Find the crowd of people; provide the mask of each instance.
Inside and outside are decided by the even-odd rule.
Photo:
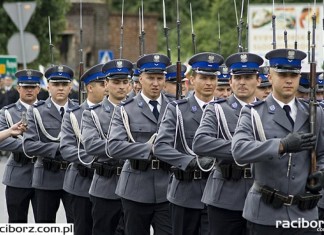
[[[188,65],[181,65],[181,74],[177,74],[177,65],[172,65],[168,57],[159,53],[143,55],[134,63],[125,59],[116,59],[89,68],[80,78],[87,96],[80,104],[69,98],[75,71],[65,65],[55,65],[46,70],[44,74],[36,70],[27,69],[16,72],[17,85],[15,89],[7,82],[2,90],[6,101],[0,112],[0,150],[10,152],[3,178],[9,223],[27,223],[28,208],[31,202],[36,223],[54,223],[61,200],[64,207],[67,223],[74,223],[75,235],[123,234],[130,235],[150,235],[151,228],[158,235],[274,234],[317,234],[320,227],[278,227],[278,221],[295,221],[302,218],[308,221],[318,221],[324,218],[324,200],[321,193],[324,182],[324,150],[321,143],[324,137],[324,113],[321,103],[323,96],[323,74],[317,73],[317,98],[316,113],[309,113],[310,74],[302,72],[302,61],[307,55],[298,49],[275,49],[266,54],[269,66],[262,66],[265,60],[254,53],[240,52],[227,57],[211,52],[198,53],[189,58]],[[47,80],[48,98],[39,99],[40,82],[44,75]],[[311,172],[311,152],[315,152],[317,160],[316,170]],[[182,86],[182,96],[177,98],[176,93],[180,82]],[[311,132],[310,119],[316,121],[316,129]]]

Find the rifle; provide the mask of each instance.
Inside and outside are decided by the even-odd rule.
[[[169,29],[166,24],[166,18],[165,5],[165,1],[163,0],[163,20],[164,30],[164,34],[166,41],[166,43],[167,55],[171,62],[171,50],[169,46],[169,32],[168,34]]]
[[[195,36],[196,36],[194,32],[193,21],[192,8],[191,1],[190,3],[190,11],[191,25],[192,35],[192,39],[193,53],[196,54],[196,43]]]
[[[82,0],[80,0],[80,51],[80,55],[79,72],[79,96],[78,100],[80,105],[86,98],[86,93],[84,90],[83,83],[81,82],[81,78],[84,72],[83,54],[83,39],[82,34],[83,36],[82,19]]]
[[[312,17],[312,46],[311,44],[312,50],[312,56],[310,64],[310,78],[309,76],[310,82],[309,104],[310,122],[310,132],[315,135],[316,133],[316,109],[318,105],[318,103],[316,97],[316,89],[317,91],[316,82],[316,71],[315,50],[315,46],[316,48],[315,41],[316,19],[315,6],[314,8],[314,13]],[[311,153],[311,166],[310,173],[314,173],[316,170],[316,152],[315,147],[313,147]],[[312,180],[309,184],[313,185],[316,183]]]
[[[177,46],[178,60],[176,64],[177,68],[176,85],[177,83],[176,92],[176,98],[177,100],[181,99],[182,93],[182,85],[181,69],[180,52],[180,23],[179,8],[179,4],[178,0],[177,0],[176,4],[177,8]]]
[[[119,54],[119,58],[122,59],[123,51],[123,31],[124,27],[123,25],[124,9],[124,0],[122,0],[122,14],[121,19],[120,34],[120,43]]]
[[[272,19],[272,25],[273,35],[273,39],[272,46],[273,44],[273,49],[276,49],[276,24],[275,22],[276,16],[274,12],[274,0],[273,0],[273,4]]]
[[[55,66],[54,65],[54,60],[53,51],[54,45],[52,44],[51,33],[51,29],[50,16],[48,16],[49,33],[49,47],[50,51],[51,63],[51,67]]]

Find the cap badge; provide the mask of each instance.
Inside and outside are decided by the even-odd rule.
[[[223,67],[222,72],[224,74],[228,74],[228,68],[227,67]]]
[[[31,70],[27,70],[27,75],[28,79],[31,79],[32,73],[32,71]]]
[[[291,60],[295,59],[295,51],[290,50],[289,52],[288,50],[288,54],[287,58]]]
[[[242,63],[246,63],[248,61],[248,57],[247,54],[241,54],[240,57]]]
[[[160,56],[158,55],[154,55],[153,60],[155,63],[161,62],[160,61]]]
[[[215,56],[211,55],[209,55],[208,58],[208,63],[213,63],[215,58]]]
[[[117,68],[122,68],[123,64],[123,61],[117,61],[116,64]]]
[[[64,69],[62,65],[58,66],[58,72],[62,73]]]

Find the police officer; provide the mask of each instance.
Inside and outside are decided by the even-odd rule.
[[[61,130],[60,149],[63,159],[71,163],[66,171],[63,185],[63,189],[67,192],[71,194],[71,205],[73,214],[75,233],[77,235],[87,235],[92,234],[92,218],[91,213],[92,205],[89,196],[89,190],[93,174],[93,170],[89,166],[93,158],[93,156],[88,155],[84,149],[81,139],[81,119],[84,110],[101,102],[104,96],[105,90],[105,81],[106,77],[104,73],[102,73],[102,64],[98,64],[87,70],[81,77],[80,81],[84,83],[87,94],[87,99],[80,105],[67,110],[66,114],[64,115]],[[87,163],[87,165],[83,165],[82,163]]]
[[[171,100],[175,100],[176,98],[177,80],[176,82],[177,76],[177,65],[171,65],[166,68],[166,79],[165,84],[163,90],[164,94],[170,98]],[[181,75],[182,91],[182,95],[184,96],[186,91],[185,82],[186,77],[185,75],[187,68],[183,63],[181,66]]]
[[[106,85],[109,91],[109,96],[104,98],[101,104],[92,107],[84,112],[82,134],[85,148],[88,154],[94,155],[96,159],[92,164],[92,168],[95,169],[95,172],[90,189],[90,196],[93,206],[93,210],[92,214],[94,223],[92,233],[98,235],[111,234],[115,234],[116,229],[122,214],[122,207],[120,198],[115,192],[117,184],[123,163],[123,161],[112,159],[107,152],[106,148],[107,140],[107,135],[111,124],[111,120],[115,107],[127,96],[127,88],[132,71],[133,65],[129,60],[121,59],[116,59],[109,62],[102,66],[102,71],[107,78]]]
[[[139,81],[139,77],[140,73],[139,69],[136,67],[136,63],[134,63],[133,66],[132,82],[132,90],[127,96],[128,98],[132,98],[138,94],[138,93],[141,89],[141,85]]]
[[[259,99],[262,100],[263,100],[270,94],[272,90],[272,86],[268,79],[269,70],[269,66],[261,66],[259,69],[259,77],[261,78],[261,82],[259,86],[257,87],[255,96]]]
[[[230,85],[229,86],[230,73],[228,69],[225,65],[221,65],[219,68],[219,73],[218,75],[217,86],[214,92],[214,97],[217,98],[222,98],[226,99],[228,97],[232,94],[232,91]]]
[[[63,182],[66,169],[69,163],[63,159],[59,148],[60,132],[63,114],[68,108],[72,108],[75,104],[68,100],[68,95],[71,89],[71,81],[73,77],[73,70],[67,66],[63,65],[59,65],[46,69],[45,76],[48,80],[48,90],[51,95],[46,101],[40,101],[28,110],[27,117],[29,129],[24,133],[23,144],[24,151],[27,156],[37,156],[37,160],[34,166],[32,185],[34,187],[37,200],[37,213],[36,222],[45,223],[55,223],[56,215],[61,199],[63,203],[66,212],[67,222],[73,222],[72,218],[70,194],[63,190]]]
[[[322,109],[318,107],[317,111],[315,136],[310,133],[309,116],[309,108],[307,103],[295,97],[300,77],[301,61],[306,57],[306,53],[292,49],[276,49],[267,53],[265,57],[269,60],[270,68],[269,80],[272,84],[273,90],[272,94],[267,97],[265,101],[260,101],[243,108],[241,114],[236,131],[232,140],[232,149],[234,158],[238,164],[253,163],[254,183],[247,196],[242,216],[248,220],[247,224],[249,234],[315,234],[311,228],[303,228],[294,222],[300,219],[307,221],[318,220],[318,215],[316,205],[320,197],[319,192],[322,188],[323,176],[322,172],[317,172],[309,176],[310,162],[310,150],[317,141],[316,149],[317,161],[319,170],[324,168],[323,144],[324,138],[323,130],[324,126],[324,114]],[[309,178],[314,180],[314,185],[307,183]],[[284,222],[289,223],[293,222],[290,226],[283,226]]]
[[[166,106],[169,101],[161,92],[165,82],[165,69],[171,62],[167,56],[160,54],[149,54],[141,57],[137,62],[137,66],[141,72],[139,79],[142,86],[141,92],[132,99],[129,99],[119,107],[116,107],[109,134],[108,149],[111,157],[128,160],[124,164],[117,187],[116,192],[122,199],[122,203],[124,211],[125,227],[126,234],[131,235],[150,235],[150,225],[153,225],[154,233],[159,235],[171,233],[171,227],[169,213],[169,204],[166,198],[167,186],[169,178],[169,165],[157,159],[152,153],[153,143]]]
[[[229,81],[233,94],[226,99],[219,99],[207,106],[193,142],[193,149],[196,154],[213,157],[217,159],[217,164],[211,173],[209,177],[202,197],[202,201],[207,204],[210,230],[210,235],[221,234],[245,234],[246,222],[242,217],[242,212],[246,194],[252,183],[250,170],[248,166],[244,168],[236,165],[230,150],[231,148],[231,139],[234,132],[239,117],[240,111],[243,106],[256,100],[255,91],[260,82],[258,75],[259,66],[263,63],[263,59],[259,56],[251,53],[235,53],[228,57],[225,62],[231,73],[231,77]]]
[[[299,85],[296,93],[296,97],[305,100],[309,100],[309,91],[310,93],[309,84],[309,72],[301,72],[300,76]]]
[[[224,61],[223,57],[215,53],[209,52],[203,52],[192,56],[188,62],[192,67],[193,72],[191,80],[194,86],[194,94],[188,98],[173,102],[168,105],[165,115],[160,127],[156,142],[154,146],[154,153],[159,159],[168,163],[176,167],[173,171],[173,175],[168,190],[167,198],[171,203],[172,234],[177,235],[204,234],[208,234],[208,226],[207,211],[203,202],[201,202],[202,192],[205,186],[209,174],[201,171],[196,164],[196,157],[191,150],[193,137],[199,125],[204,107],[210,102],[214,100],[214,92],[217,81],[217,72],[220,64]],[[212,166],[212,159],[207,159],[203,163]]]
[[[29,158],[23,153],[22,146],[22,135],[17,138],[8,138],[0,142],[0,149],[3,150],[12,152],[8,161],[7,162],[3,178],[3,184],[7,185],[5,195],[6,197],[7,209],[9,217],[9,223],[27,223],[29,204],[31,202],[35,218],[36,212],[36,201],[34,189],[33,189],[31,184],[33,172],[33,162],[34,158]],[[4,107],[1,111],[0,116],[0,130],[4,130],[9,128],[22,119],[26,118],[26,113],[28,108],[37,101],[37,95],[40,90],[40,80],[43,75],[41,72],[34,70],[20,70],[15,75],[17,78],[17,89],[19,93],[19,99],[17,102]]]

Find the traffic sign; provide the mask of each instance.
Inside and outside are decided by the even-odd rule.
[[[99,50],[98,53],[98,61],[101,65],[102,64],[109,62],[109,61],[114,59],[114,56],[113,51],[109,50]]]
[[[0,74],[9,74],[13,76],[17,71],[17,58],[16,56],[0,55]]]
[[[33,61],[38,57],[40,48],[39,47],[39,43],[36,37],[32,34],[24,31],[22,35],[24,43],[25,55],[26,63],[29,63]],[[16,55],[18,63],[22,63],[24,62],[22,52],[21,43],[21,34],[19,33],[14,33],[16,34],[12,35],[8,42],[7,48],[9,55]]]
[[[18,29],[23,31],[26,27],[36,7],[36,3],[34,2],[19,2],[15,3],[4,3],[3,6],[5,10],[13,22],[17,27]]]

